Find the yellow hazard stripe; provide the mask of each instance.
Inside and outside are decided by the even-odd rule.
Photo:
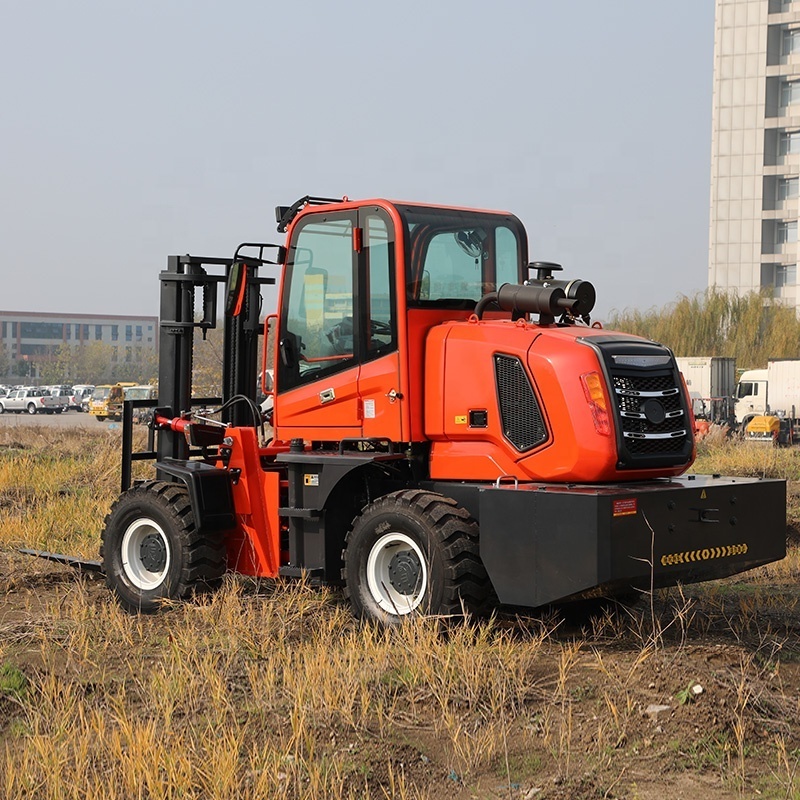
[[[717,547],[713,547],[679,552],[663,555],[660,560],[662,566],[668,566],[682,564],[689,564],[697,562],[742,555],[748,553],[748,545],[745,543]]]

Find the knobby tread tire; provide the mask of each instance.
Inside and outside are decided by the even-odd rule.
[[[491,582],[480,558],[478,525],[464,508],[448,497],[422,489],[396,491],[382,497],[365,507],[354,521],[345,541],[342,575],[345,585],[345,594],[349,599],[357,616],[375,619],[384,624],[396,624],[402,617],[377,611],[366,597],[368,591],[364,583],[365,567],[369,541],[377,538],[376,528],[383,520],[396,518],[396,526],[416,539],[427,537],[427,541],[419,542],[428,553],[431,584],[435,578],[440,586],[430,586],[422,609],[424,613],[446,616],[458,616],[464,613],[483,615],[492,608],[494,595]],[[403,528],[403,519],[410,521],[410,526]]]
[[[133,612],[149,612],[158,610],[165,601],[185,599],[195,592],[217,587],[226,571],[226,547],[223,531],[201,533],[197,529],[187,488],[182,484],[155,480],[142,483],[124,492],[114,503],[105,519],[100,551],[108,587],[113,590],[124,607]],[[155,590],[148,591],[139,589],[128,580],[121,565],[121,544],[126,529],[136,518],[151,517],[162,525],[169,541],[172,560],[169,573]]]

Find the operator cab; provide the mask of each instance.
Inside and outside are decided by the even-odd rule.
[[[276,435],[285,441],[317,427],[322,441],[370,437],[373,430],[395,442],[422,438],[421,404],[422,353],[426,331],[447,319],[468,319],[480,298],[505,283],[520,284],[526,278],[527,242],[522,222],[510,214],[419,206],[379,200],[356,204],[342,203],[335,206],[306,207],[291,224],[281,296],[278,353]],[[416,398],[410,405],[402,399],[406,397]]]

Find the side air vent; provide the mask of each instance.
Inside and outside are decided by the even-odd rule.
[[[531,449],[547,440],[547,432],[534,392],[522,363],[518,358],[504,355],[495,355],[495,371],[500,413],[504,434],[517,450],[523,452]]]

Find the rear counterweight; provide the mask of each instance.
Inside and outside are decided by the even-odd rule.
[[[607,486],[527,485],[502,487],[435,484],[435,490],[455,498],[478,519],[480,532],[480,554],[501,604],[535,607],[566,599],[617,594],[725,577],[783,558],[786,552],[785,482],[781,480],[759,480],[702,476],[686,476],[676,479]]]

